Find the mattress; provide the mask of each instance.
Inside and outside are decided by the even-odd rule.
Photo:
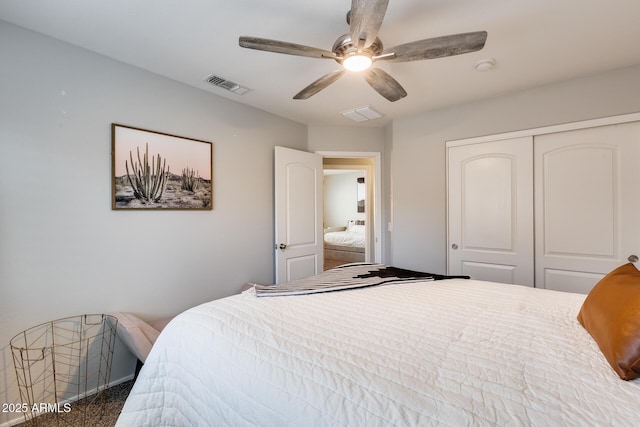
[[[635,425],[640,404],[640,382],[620,380],[600,352],[595,342],[576,320],[584,295],[470,280],[454,279],[405,283],[307,295],[257,298],[254,290],[197,306],[175,317],[158,338],[126,402],[116,426],[472,426]]]

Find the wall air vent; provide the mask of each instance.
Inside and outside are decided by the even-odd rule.
[[[202,80],[213,85],[227,90],[233,93],[240,95],[247,93],[250,89],[239,84],[235,82],[231,81],[219,76],[212,74]]]

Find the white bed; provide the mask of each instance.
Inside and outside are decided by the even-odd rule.
[[[331,227],[324,232],[324,253],[325,269],[346,263],[361,262],[365,261],[365,249],[366,241],[364,220],[350,220],[346,227]]]
[[[176,317],[163,331],[151,352],[124,407],[116,426],[440,426],[557,426],[561,425],[636,426],[640,404],[640,380],[622,381],[610,367],[592,338],[576,319],[585,295],[452,278],[448,280],[412,282],[298,296],[256,297],[255,290],[197,306]]]
[[[351,225],[353,226],[335,231],[329,231],[324,234],[324,240],[326,244],[344,246],[352,248],[365,248],[365,234],[364,225]]]

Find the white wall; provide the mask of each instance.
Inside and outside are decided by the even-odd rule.
[[[316,125],[308,127],[308,150],[312,152],[319,151],[341,151],[354,152],[358,151],[367,152],[383,152],[385,143],[383,128],[356,127],[344,126],[345,127],[329,126],[320,126]]]
[[[390,129],[391,175],[393,213],[392,254],[390,263],[400,267],[410,268],[437,273],[446,273],[446,232],[445,141],[539,127],[636,112],[640,112],[640,66],[537,88],[483,101],[431,112],[394,121]]]
[[[361,177],[365,178],[365,170],[343,173],[325,175],[323,184],[324,198],[324,206],[323,204],[324,215],[323,222],[325,227],[346,226],[349,220],[366,220],[366,213],[357,213],[357,179]]]
[[[236,293],[246,281],[273,282],[273,204],[272,200],[273,146],[281,145],[299,149],[307,149],[307,127],[264,112],[262,112],[0,21],[0,265],[0,402],[19,402],[9,344],[10,338],[22,330],[48,320],[82,313],[128,311],[150,320],[174,314],[199,303]],[[111,129],[112,122],[213,142],[214,172],[214,209],[210,211],[111,211]],[[132,373],[135,361],[119,347],[111,379],[116,380]],[[0,414],[0,424],[20,414]]]

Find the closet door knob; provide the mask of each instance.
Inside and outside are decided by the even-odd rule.
[[[458,249],[458,245],[454,243],[454,244],[451,245],[451,247],[453,250],[457,250]]]
[[[278,245],[278,249],[282,250],[286,249],[287,245],[283,243],[281,243]]]
[[[636,255],[633,254],[628,257],[628,261],[634,263],[638,261],[639,259],[640,258]]]

